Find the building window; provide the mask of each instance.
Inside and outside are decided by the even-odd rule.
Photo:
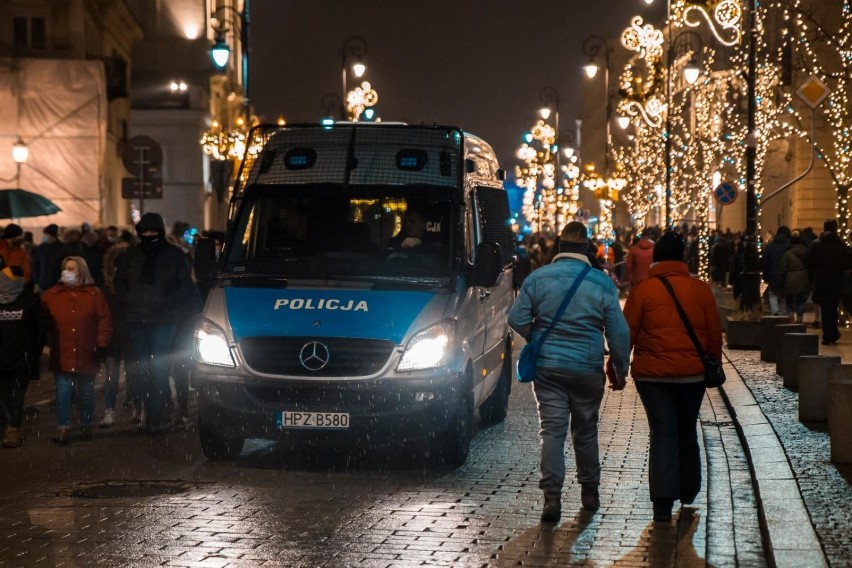
[[[46,19],[42,17],[24,17],[21,16],[13,18],[13,40],[15,49],[47,50],[47,45]]]

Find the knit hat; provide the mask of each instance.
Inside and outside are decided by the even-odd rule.
[[[23,231],[21,227],[16,224],[12,223],[6,226],[0,238],[5,239],[11,239],[23,236]]]
[[[685,243],[682,236],[672,231],[668,231],[657,241],[653,249],[652,258],[653,262],[657,262],[669,260],[684,261]]]
[[[55,224],[51,224],[49,225],[43,229],[43,233],[47,235],[53,236],[54,238],[58,238],[58,226]]]

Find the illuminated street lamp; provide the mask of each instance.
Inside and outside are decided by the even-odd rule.
[[[349,36],[344,42],[341,51],[341,68],[342,86],[341,111],[341,119],[346,120],[348,115],[347,106],[347,102],[349,94],[348,82],[348,78],[350,70],[355,77],[361,79],[367,70],[362,58],[367,54],[367,41],[358,36]],[[348,62],[354,60],[351,65]]]
[[[606,105],[606,116],[604,157],[605,171],[609,171],[609,151],[611,135],[610,132],[610,124],[612,117],[612,109],[609,91],[610,61],[609,45],[606,39],[598,35],[591,35],[584,40],[582,46],[583,53],[589,57],[589,63],[583,68],[589,80],[596,77],[598,69],[597,59],[599,55],[603,55],[605,65],[604,70],[604,81]]]
[[[20,187],[20,176],[21,166],[28,161],[29,155],[29,148],[19,136],[17,140],[13,145],[12,152],[13,159],[16,164],[16,187]]]

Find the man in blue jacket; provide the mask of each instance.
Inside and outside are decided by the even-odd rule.
[[[605,336],[611,355],[610,389],[621,390],[628,370],[630,347],[629,329],[619,304],[618,291],[611,278],[600,270],[590,270],[579,286],[568,308],[546,337],[539,352],[533,388],[538,407],[542,448],[540,486],[544,494],[543,522],[557,522],[561,515],[561,494],[565,476],[564,445],[570,423],[583,508],[592,512],[599,508],[600,463],[597,424],[605,383],[604,374]],[[549,327],[567,292],[584,267],[589,265],[587,228],[581,223],[572,221],[563,230],[558,244],[559,252],[550,264],[535,271],[525,280],[508,317],[509,325],[528,342],[533,341]]]

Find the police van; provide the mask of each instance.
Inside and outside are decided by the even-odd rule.
[[[249,134],[250,146],[238,173],[224,249],[215,259],[211,242],[201,241],[196,250],[195,275],[210,282],[210,291],[195,336],[193,384],[199,393],[199,436],[204,455],[211,460],[235,459],[247,438],[320,442],[334,445],[386,437],[396,444],[425,439],[447,463],[463,463],[468,455],[477,413],[487,423],[505,419],[512,380],[512,337],[506,318],[514,297],[512,282],[514,255],[508,202],[497,161],[488,143],[455,127],[390,124],[340,123],[333,125],[260,126]]]

